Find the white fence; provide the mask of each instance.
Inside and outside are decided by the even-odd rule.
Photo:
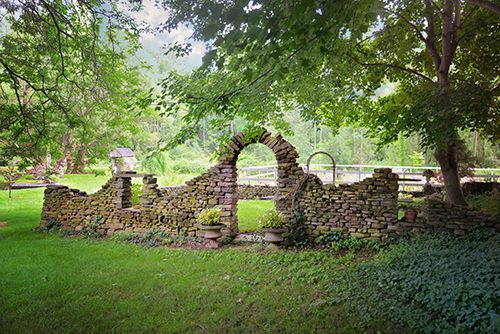
[[[424,170],[429,169],[440,172],[440,168],[436,167],[396,166],[358,165],[337,165],[332,171],[332,165],[326,164],[312,164],[310,167],[310,172],[318,176],[325,184],[332,183],[334,172],[335,174],[335,184],[351,184],[362,180],[367,177],[370,177],[376,168],[391,168],[393,172],[399,175],[400,180],[400,191],[405,191],[420,190],[425,183],[425,179],[422,175]],[[277,165],[270,165],[268,166],[258,166],[238,168],[238,182],[242,184],[261,184],[276,185],[277,173]],[[472,181],[497,181],[500,177],[500,168],[478,168],[473,170],[474,176],[463,178],[461,182]],[[436,178],[432,178],[431,184],[436,185],[442,185]],[[305,170],[305,165],[300,166]]]

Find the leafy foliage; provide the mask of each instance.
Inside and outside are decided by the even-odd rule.
[[[486,193],[481,195],[470,195],[467,197],[467,201],[472,209],[493,215],[500,215],[500,196],[497,194]]]
[[[98,158],[107,156],[110,143],[119,140],[124,141],[130,138],[130,134],[139,131],[133,116],[138,112],[133,108],[135,98],[140,96],[143,89],[137,68],[129,65],[126,57],[137,50],[138,26],[118,9],[116,2],[103,0],[79,1],[20,1],[5,0],[0,5],[2,12],[2,28],[5,32],[0,39],[0,154],[7,157],[19,156],[35,165],[44,166],[46,154],[50,154],[59,161],[59,172],[63,172],[66,164],[69,172],[81,173],[89,159],[92,163]]]
[[[12,184],[14,184],[16,180],[23,176],[25,174],[22,170],[22,166],[18,166],[18,161],[14,160],[10,160],[7,166],[7,167],[0,168],[0,176],[2,176],[6,182],[7,185],[9,190],[9,199],[11,196],[11,190]]]
[[[304,119],[313,120],[337,128],[347,123],[364,125],[383,144],[395,141],[401,136],[418,135],[423,146],[436,150],[436,157],[444,172],[448,198],[456,204],[466,204],[458,184],[457,164],[463,147],[458,132],[462,130],[477,130],[494,142],[499,139],[499,124],[490,120],[498,118],[498,50],[490,46],[495,45],[494,34],[499,29],[497,12],[478,7],[478,2],[445,0],[438,3],[431,1],[366,1],[260,1],[210,2],[164,0],[159,3],[170,10],[170,16],[162,28],[169,30],[188,23],[194,30],[192,38],[208,42],[210,47],[204,58],[204,66],[189,75],[170,74],[160,83],[161,97],[157,99],[163,112],[169,115],[179,114],[179,110],[189,109],[183,117],[185,124],[173,141],[182,142],[196,133],[192,125],[197,124],[206,116],[211,115],[213,127],[226,128],[237,117],[245,120],[248,130],[263,125],[271,125],[284,131],[289,130],[283,115],[291,110],[298,109]]]
[[[166,246],[174,244],[184,244],[189,242],[194,243],[199,242],[198,238],[180,235],[172,235],[164,231],[162,231],[154,228],[149,230],[142,234],[140,234],[122,231],[118,231],[113,234],[111,238],[112,240],[120,242],[129,242],[138,244],[142,245],[146,247],[155,247]]]
[[[132,197],[131,199],[132,205],[138,205],[140,202],[140,197],[142,194],[142,185],[140,184],[131,184]]]
[[[202,225],[211,226],[217,225],[220,224],[219,220],[222,215],[222,209],[219,207],[213,207],[211,208],[207,208],[202,211],[199,215],[197,219]]]
[[[288,229],[284,236],[284,240],[283,244],[287,247],[293,247],[302,248],[310,245],[310,239],[305,226],[304,221],[304,217],[300,210],[296,210],[294,214],[294,219],[290,220],[287,225]]]
[[[496,332],[500,323],[498,313],[499,283],[496,263],[500,262],[499,254],[496,250],[499,240],[499,236],[478,233],[473,235],[459,238],[446,234],[427,235],[405,241],[391,246],[388,251],[381,253],[374,262],[359,265],[356,269],[336,273],[331,279],[337,283],[329,287],[332,295],[330,302],[335,303],[347,301],[353,305],[354,311],[362,317],[360,325],[368,323],[375,318],[381,318],[405,324],[414,331],[427,333],[444,332]]]
[[[357,251],[363,249],[378,250],[382,249],[384,245],[378,242],[372,240],[362,239],[344,235],[338,232],[329,232],[319,236],[315,240],[316,244],[325,246],[335,251],[345,250],[352,251]]]
[[[283,213],[277,210],[275,210],[277,209],[273,207],[268,209],[267,209],[263,215],[259,217],[259,225],[263,228],[279,228],[283,227],[286,221],[286,219]]]

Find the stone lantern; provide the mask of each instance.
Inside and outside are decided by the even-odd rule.
[[[112,170],[113,174],[115,174],[133,170],[136,162],[135,153],[129,148],[115,148],[110,154],[111,161],[112,165]]]

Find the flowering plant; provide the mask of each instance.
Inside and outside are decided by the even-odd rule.
[[[207,208],[202,211],[199,215],[198,217],[198,221],[203,225],[210,226],[218,225],[219,223],[219,218],[221,217],[222,213],[222,209],[219,207],[213,207],[211,208]]]
[[[285,218],[284,214],[278,211],[274,208],[269,208],[259,219],[259,224],[264,228],[282,228],[285,222]]]

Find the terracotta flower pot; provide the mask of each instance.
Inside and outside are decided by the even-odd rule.
[[[415,209],[410,208],[405,211],[405,213],[404,217],[406,222],[412,223],[416,222],[417,217],[418,213],[419,212]]]
[[[278,248],[280,243],[284,240],[283,237],[283,233],[284,233],[288,230],[285,228],[263,228],[261,231],[265,233],[264,238],[263,240],[270,243],[271,247]]]
[[[205,231],[204,236],[204,238],[212,240],[214,240],[222,236],[221,229],[225,226],[224,224],[210,225],[201,225],[200,223],[199,227],[200,229]]]

